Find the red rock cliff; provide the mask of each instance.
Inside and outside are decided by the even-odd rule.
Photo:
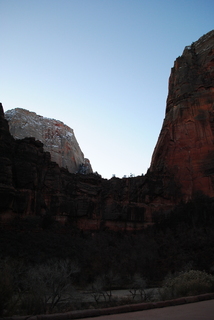
[[[185,49],[182,56],[176,59],[169,81],[169,91],[164,122],[152,159],[150,169],[145,176],[124,179],[114,178],[106,180],[95,174],[73,174],[52,161],[50,153],[44,151],[42,143],[32,138],[16,140],[10,135],[8,123],[4,117],[3,109],[0,104],[0,220],[16,216],[24,217],[28,215],[51,216],[57,220],[71,223],[83,230],[98,230],[106,227],[115,230],[138,230],[151,223],[153,212],[165,212],[172,209],[178,202],[190,200],[196,192],[200,191],[209,196],[214,197],[214,31],[212,31]]]
[[[150,171],[156,175],[162,175],[164,184],[166,177],[170,175],[174,181],[181,195],[179,198],[185,201],[191,199],[195,192],[201,191],[205,194],[212,197],[214,196],[214,30],[200,38],[200,39],[184,49],[182,56],[177,58],[171,71],[169,82],[169,91],[167,101],[165,118],[163,124],[153,155],[151,163]]]

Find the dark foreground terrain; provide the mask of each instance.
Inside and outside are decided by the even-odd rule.
[[[178,288],[177,293],[168,290],[164,292],[161,298],[166,299],[179,296],[204,293],[212,291],[214,287],[207,286],[214,272],[214,223],[213,212],[214,200],[200,194],[192,201],[186,204],[180,204],[169,216],[159,214],[154,218],[155,224],[140,232],[130,233],[105,230],[91,233],[83,233],[69,225],[63,226],[53,220],[40,217],[28,217],[24,219],[15,219],[9,223],[0,225],[0,248],[1,266],[0,287],[2,299],[0,307],[2,315],[23,314],[32,314],[60,312],[78,309],[96,308],[101,306],[106,307],[121,304],[133,303],[137,299],[141,301],[149,301],[155,298],[151,295],[145,294],[147,288],[156,288],[166,285],[166,276],[169,280],[183,272],[188,282],[190,276],[197,280],[190,292],[183,288]],[[120,301],[113,299],[112,291],[116,289],[126,289],[130,290],[131,299]],[[82,299],[77,299],[79,292],[87,292],[90,296],[90,303],[83,303]],[[14,305],[14,311],[9,309],[9,304]],[[205,282],[204,286],[198,286],[198,282]],[[195,273],[187,273],[191,270],[199,270]]]

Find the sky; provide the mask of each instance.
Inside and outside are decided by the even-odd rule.
[[[1,42],[0,63],[0,99],[5,111],[19,107],[49,118],[60,120],[73,129],[84,156],[90,160],[94,172],[98,172],[104,178],[110,179],[114,175],[119,178],[132,175],[138,176],[146,173],[150,165],[152,155],[164,120],[169,76],[176,58],[182,54],[184,47],[199,39],[202,35],[214,29],[214,0],[201,0],[54,0],[0,0],[0,38]]]

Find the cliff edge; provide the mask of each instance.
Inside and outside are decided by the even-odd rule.
[[[206,195],[212,197],[214,196],[214,29],[195,42],[185,48],[182,55],[175,60],[169,80],[169,89],[167,101],[165,118],[163,124],[151,161],[150,171],[157,175],[161,174],[164,180],[166,176],[170,175],[181,193],[181,200],[186,201],[190,200],[196,192],[201,191]]]
[[[15,139],[22,139],[28,137],[33,137],[43,143],[44,147],[44,151],[50,152],[52,161],[56,162],[60,167],[67,168],[69,172],[74,173],[80,172],[85,174],[92,173],[92,169],[89,160],[84,158],[84,155],[77,141],[73,130],[62,122],[54,119],[46,118],[24,109],[16,108],[5,112],[5,117],[9,124],[9,128],[10,132]]]

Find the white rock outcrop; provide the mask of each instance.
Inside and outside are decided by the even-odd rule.
[[[16,109],[9,110],[5,112],[5,118],[8,120],[10,132],[15,139],[22,139],[28,137],[33,137],[37,140],[41,141],[44,146],[44,150],[50,152],[51,156],[51,160],[57,163],[61,167],[67,168],[69,172],[74,173],[80,172],[85,174],[93,172],[89,160],[84,158],[84,155],[80,148],[78,143],[75,137],[73,130],[62,122],[54,119],[46,118],[24,109],[20,108],[14,108]]]

